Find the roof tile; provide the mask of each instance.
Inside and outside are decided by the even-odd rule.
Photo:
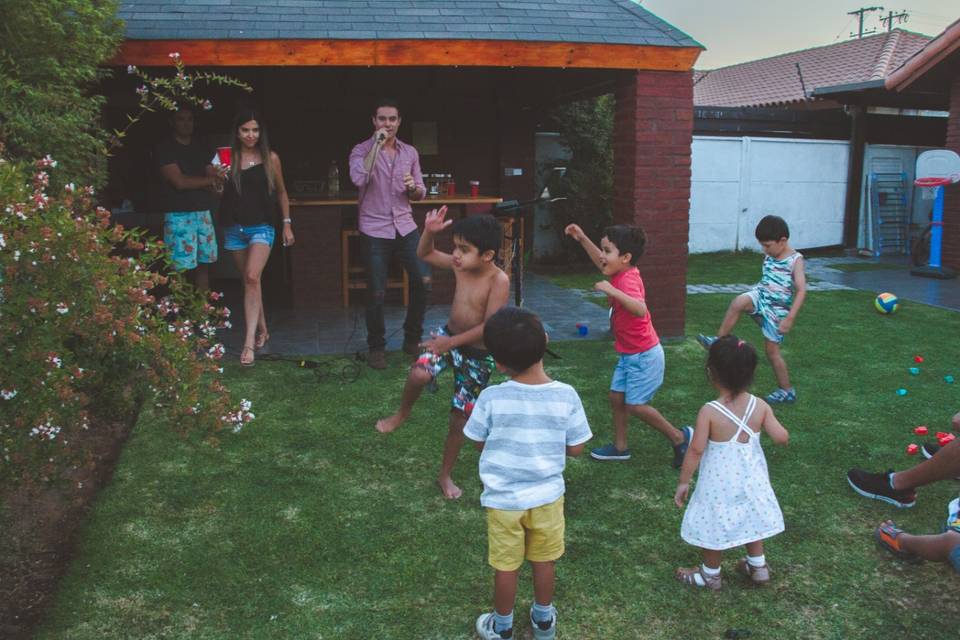
[[[272,38],[373,39],[381,38],[530,40],[540,42],[578,42],[640,44],[677,47],[700,47],[697,42],[630,0],[211,0],[127,0],[120,3],[119,15],[126,23],[126,37],[130,39],[157,39],[195,37],[214,39]],[[192,23],[189,27],[183,23],[186,16]]]
[[[763,106],[808,101],[814,89],[883,79],[930,40],[929,36],[898,29],[889,32],[825,46],[798,51],[712,70],[696,72],[694,88],[694,103],[698,106],[731,107]]]

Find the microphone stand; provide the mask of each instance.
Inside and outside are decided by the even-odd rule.
[[[496,218],[510,218],[510,235],[505,238],[511,241],[512,248],[510,277],[513,281],[515,306],[522,307],[523,301],[523,259],[521,242],[523,219],[537,204],[547,204],[568,199],[564,197],[551,197],[546,186],[537,198],[527,201],[507,200],[493,206],[488,212]],[[559,356],[547,347],[546,352],[555,358],[560,360]]]
[[[567,199],[563,197],[550,197],[549,189],[545,188],[537,198],[527,201],[507,200],[493,206],[488,212],[496,218],[511,218],[509,236],[505,237],[512,242],[511,269],[511,276],[514,282],[514,298],[516,306],[521,307],[523,299],[522,293],[523,267],[521,239],[523,219],[532,209],[537,204],[548,204]]]

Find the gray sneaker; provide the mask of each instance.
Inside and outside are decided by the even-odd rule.
[[[553,640],[556,638],[557,616],[556,608],[551,605],[551,619],[546,622],[535,622],[533,615],[533,608],[531,605],[530,614],[530,622],[534,640]]]
[[[706,349],[709,350],[712,345],[719,338],[716,336],[709,336],[702,334],[698,334],[697,339],[698,343]]]
[[[797,396],[795,389],[787,390],[782,388],[778,388],[767,396],[765,398],[768,404],[791,404],[796,402]]]
[[[475,628],[477,634],[481,640],[505,640],[513,638],[513,628],[500,632],[494,631],[494,612],[489,613],[482,614],[476,619]]]

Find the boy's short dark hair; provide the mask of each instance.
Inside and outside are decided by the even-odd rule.
[[[783,218],[773,215],[767,215],[760,220],[755,230],[756,239],[760,242],[773,241],[778,241],[782,238],[789,238],[790,234],[788,225]]]
[[[646,236],[644,230],[640,227],[635,225],[620,224],[607,227],[604,231],[604,235],[610,243],[617,247],[620,254],[631,253],[630,265],[636,266],[644,252],[646,241]]]
[[[516,373],[524,371],[543,359],[546,348],[546,334],[538,316],[530,311],[510,306],[504,306],[485,321],[483,336],[485,345],[492,355],[495,361]]]
[[[748,390],[752,383],[757,364],[757,353],[752,345],[731,334],[717,339],[710,347],[707,363],[707,368],[711,376],[723,387],[734,393],[738,393]]]
[[[375,101],[372,111],[372,115],[376,116],[378,109],[382,107],[391,107],[397,110],[398,117],[401,116],[401,111],[399,103],[396,99],[388,97],[382,97]]]
[[[496,219],[492,215],[485,214],[461,217],[455,220],[450,232],[455,236],[459,235],[467,242],[477,247],[481,255],[486,251],[493,250],[495,259],[499,254],[502,238],[502,230]]]

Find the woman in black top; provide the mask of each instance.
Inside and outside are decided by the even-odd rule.
[[[240,112],[234,120],[231,167],[220,208],[221,222],[224,226],[224,248],[231,252],[242,275],[244,292],[245,336],[240,359],[241,365],[250,366],[254,365],[254,351],[264,346],[269,339],[262,302],[261,275],[269,256],[275,236],[274,227],[278,204],[282,215],[282,238],[285,247],[294,243],[288,198],[283,179],[280,158],[269,147],[268,139],[259,114],[251,109]]]

